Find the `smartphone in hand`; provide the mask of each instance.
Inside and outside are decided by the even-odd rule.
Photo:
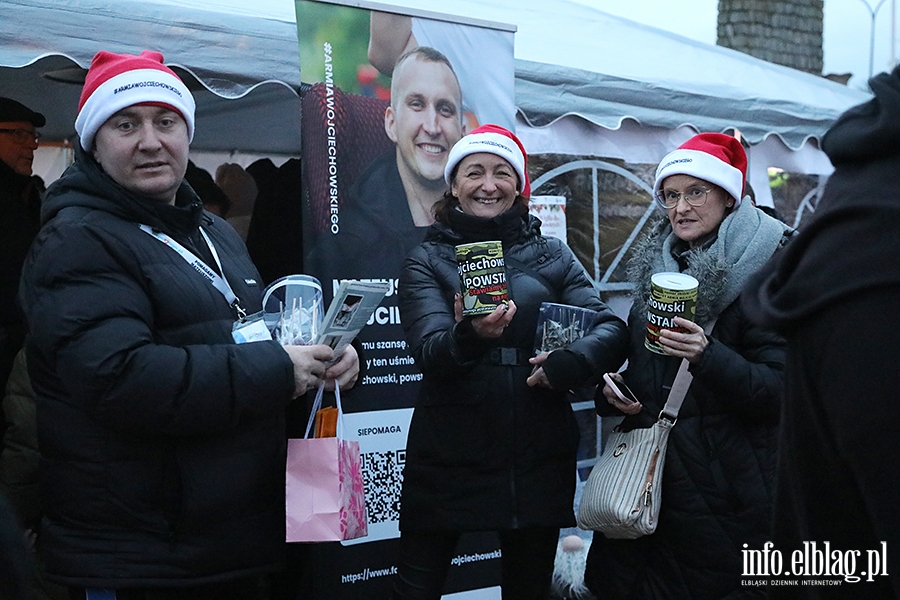
[[[610,373],[604,373],[603,378],[607,385],[611,388],[618,398],[621,401],[626,404],[633,404],[638,402],[636,396],[624,382],[615,380]]]

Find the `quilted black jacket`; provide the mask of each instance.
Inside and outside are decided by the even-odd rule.
[[[598,533],[594,535],[585,576],[587,584],[599,599],[642,598],[716,599],[745,597],[751,590],[740,586],[743,544],[757,549],[769,541],[774,487],[778,416],[782,399],[785,344],[783,337],[749,322],[736,300],[720,314],[700,363],[690,368],[694,378],[670,435],[662,483],[662,498],[658,529],[654,534],[634,540],[608,540]],[[681,359],[658,355],[644,349],[645,317],[632,311],[629,321],[632,351],[624,378],[645,407],[640,414],[626,418],[623,427],[649,427],[662,409]],[[606,412],[606,400],[598,400],[598,407]]]
[[[263,573],[280,567],[284,536],[284,409],[294,389],[291,361],[275,341],[236,345],[230,336],[234,315],[225,298],[170,248],[141,230],[138,222],[158,228],[203,257],[206,253],[197,231],[201,224],[217,249],[225,276],[249,313],[260,309],[259,277],[236,233],[224,221],[205,212],[190,187],[183,183],[174,206],[151,202],[132,195],[112,181],[89,156],[80,151],[77,162],[48,190],[43,212],[44,225],[27,260],[20,292],[31,334],[27,348],[29,369],[36,393],[43,497],[42,551],[49,574],[55,580],[72,586],[110,588],[194,585]]]
[[[558,239],[540,236],[539,221],[518,205],[490,221],[452,211],[450,224],[433,226],[425,242],[411,253],[400,276],[399,298],[402,324],[415,359],[424,376],[408,437],[400,526],[403,531],[435,531],[494,530],[538,526],[573,526],[573,502],[578,431],[565,391],[570,387],[595,382],[605,371],[617,369],[624,360],[628,337],[624,323],[603,303],[571,251]],[[456,324],[452,305],[460,284],[454,245],[491,239],[502,240],[510,295],[518,310],[503,336],[496,340],[478,339],[468,319]],[[601,312],[600,322],[580,340],[552,354],[544,367],[554,390],[526,386],[525,380],[533,370],[526,360],[533,355],[538,309],[544,301],[587,307]]]

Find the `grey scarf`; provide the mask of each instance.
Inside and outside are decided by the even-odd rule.
[[[762,267],[793,230],[788,226],[757,209],[748,201],[744,201],[722,221],[717,236],[710,245],[685,252],[688,266],[685,272],[699,280],[696,320],[701,326],[717,316],[738,297],[747,278]],[[636,286],[633,294],[636,314],[646,314],[651,275],[661,272],[677,272],[681,270],[673,252],[680,241],[673,232],[668,219],[662,219],[650,228],[649,232],[637,243],[627,269],[628,279]]]

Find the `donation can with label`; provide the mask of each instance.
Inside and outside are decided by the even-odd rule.
[[[672,272],[664,272],[652,275],[647,310],[647,327],[645,343],[646,348],[658,354],[666,354],[659,342],[659,336],[660,330],[665,329],[680,331],[684,330],[675,326],[673,319],[677,316],[691,321],[695,320],[696,305],[699,282],[693,277],[687,274]]]
[[[486,241],[455,246],[456,250],[463,302],[463,316],[483,315],[494,311],[498,305],[508,303],[509,299],[502,245],[501,241]]]

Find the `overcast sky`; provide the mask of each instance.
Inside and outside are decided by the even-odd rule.
[[[897,0],[824,0],[824,73],[854,73],[851,83],[855,87],[864,87],[869,72],[871,29],[872,19],[870,11],[883,2],[876,15],[874,64],[874,72],[889,70],[894,63],[891,56],[891,33],[892,9],[900,10]],[[712,44],[716,42],[718,0],[574,0],[586,5],[658,28],[676,32],[684,36]],[[900,48],[894,48],[894,54],[900,53]]]

